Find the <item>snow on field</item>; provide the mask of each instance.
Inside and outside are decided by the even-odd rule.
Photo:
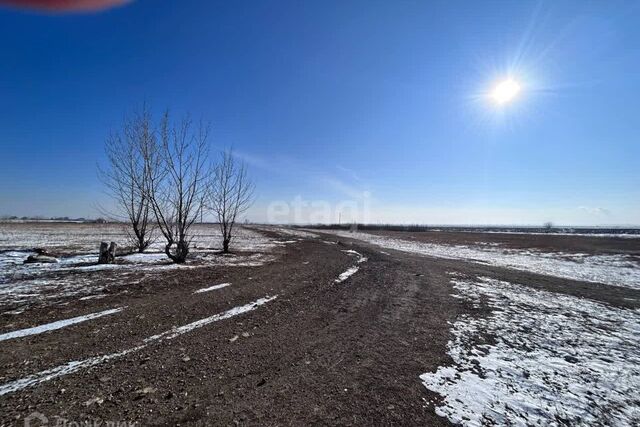
[[[169,261],[165,255],[150,253],[149,258],[137,257],[137,262],[99,265],[75,265],[70,262],[61,262],[57,264],[36,264],[18,265],[4,274],[0,273],[0,307],[18,304],[24,309],[34,302],[51,303],[62,298],[77,297],[84,300],[88,297],[98,297],[108,285],[126,286],[138,282],[127,277],[134,273],[161,274],[166,271],[216,266],[239,267],[256,267],[272,262],[277,258],[273,255],[260,253],[247,255],[233,255],[195,254],[192,263],[176,264]],[[114,275],[95,275],[100,271],[110,270]]]
[[[502,230],[496,231],[492,230],[474,231],[463,231],[461,232],[496,234],[515,234],[534,235],[557,236],[578,236],[585,237],[608,238],[612,238],[631,239],[640,238],[640,233],[630,234],[632,233],[585,233],[575,232],[571,233],[567,232],[547,232],[515,231],[508,231]],[[447,230],[438,230],[442,232]]]
[[[170,262],[165,253],[163,252],[146,252],[144,253],[135,253],[123,256],[118,258],[118,261],[122,261],[135,264],[157,264]]]
[[[354,255],[357,259],[356,264],[340,274],[338,278],[334,280],[334,283],[342,283],[354,274],[358,272],[360,267],[357,265],[367,261],[368,259],[361,254],[356,251],[352,250],[344,250],[344,252],[350,255]]]
[[[276,243],[280,245],[285,245],[292,244],[297,242],[297,240],[287,240],[283,241],[277,241]]]
[[[16,311],[15,309],[6,313],[6,314],[22,312],[36,302],[46,304],[53,303],[63,298],[77,297],[86,299],[87,296],[98,297],[107,284],[118,284],[127,279],[123,276],[96,281],[92,276],[82,276],[77,274],[69,277],[63,277],[22,280],[3,284],[0,284],[0,307],[16,305],[21,308]]]
[[[215,285],[208,287],[199,289],[193,292],[196,293],[203,293],[215,290],[220,289],[227,287],[231,285],[231,283],[224,283],[216,285]]]
[[[35,327],[18,330],[2,334],[0,334],[0,341],[16,338],[39,334],[63,328],[69,326],[105,316],[117,313],[124,309],[120,307],[86,315],[58,321],[41,325]]]
[[[255,253],[257,254],[245,255],[236,255],[232,254],[220,255],[198,256],[197,258],[202,260],[205,265],[218,265],[232,267],[254,267],[263,265],[274,261],[277,258],[273,255],[261,253]]]
[[[116,242],[120,250],[128,246],[127,229],[123,224],[87,224],[65,223],[0,223],[0,251],[30,251],[34,248],[45,248],[55,254],[67,255],[78,254],[93,254],[97,257],[100,241]],[[268,250],[274,246],[272,242],[256,231],[243,227],[237,227],[237,234],[232,241],[233,250],[248,251]],[[194,224],[192,230],[194,237],[192,242],[196,248],[203,248],[221,250],[221,232],[215,224]],[[151,249],[160,252],[164,249],[164,245],[161,234],[156,231],[156,241],[152,244]]]
[[[355,266],[349,268],[345,271],[340,274],[338,278],[333,281],[336,283],[341,283],[359,271],[359,267]]]
[[[632,426],[640,424],[640,310],[621,309],[589,300],[549,292],[487,278],[481,278],[475,281],[453,280],[460,297],[478,304],[487,304],[492,311],[486,319],[464,316],[454,323],[448,349],[454,365],[439,367],[435,373],[425,373],[420,377],[426,387],[442,396],[443,400],[435,405],[437,414],[457,423],[468,426],[495,425],[601,425]]]
[[[126,230],[121,224],[101,224],[53,223],[39,222],[37,223],[0,223],[0,250],[14,249],[19,250],[38,248],[47,248],[53,252],[61,251],[66,254],[79,253],[97,253],[101,241],[115,241],[122,246],[126,241]]]
[[[503,248],[487,245],[476,246],[454,245],[447,245],[409,241],[364,233],[352,233],[344,231],[332,231],[332,233],[344,237],[362,240],[384,248],[437,257],[452,259],[462,259],[473,262],[486,263],[497,266],[532,272],[569,279],[601,283],[609,285],[640,289],[640,263],[632,257],[621,255],[592,255],[577,253],[549,252]]]
[[[263,265],[277,259],[269,252],[282,245],[258,232],[242,227],[237,228],[237,236],[231,241],[232,249],[240,253],[220,255],[221,237],[218,227],[211,224],[198,224],[194,226],[193,248],[187,263],[180,265],[172,263],[163,252],[163,244],[160,238],[143,254],[136,253],[116,257],[116,264],[97,265],[97,251],[100,241],[117,241],[120,250],[126,250],[126,232],[121,224],[68,224],[36,223],[14,224],[0,223],[0,307],[18,305],[21,310],[12,310],[4,313],[18,313],[35,302],[49,304],[61,298],[74,297],[84,298],[99,295],[107,285],[125,285],[133,283],[127,276],[136,273],[160,274],[166,270],[195,268],[206,266],[251,267]],[[58,257],[59,262],[50,264],[24,264],[24,259],[36,253],[33,248],[44,248]],[[99,274],[109,270],[109,274]]]
[[[160,341],[173,339],[179,336],[215,322],[223,320],[252,311],[265,304],[277,298],[277,296],[267,296],[242,306],[238,306],[221,313],[184,325],[144,339],[143,343],[137,346],[118,352],[77,361],[71,361],[65,364],[52,368],[0,385],[0,396],[34,386],[44,382],[110,361],[141,350],[152,344]]]
[[[308,231],[304,231],[300,229],[295,228],[283,227],[277,227],[271,226],[269,227],[255,227],[258,229],[263,229],[267,231],[275,231],[281,234],[302,238],[309,238],[313,239],[319,237],[319,235],[315,233]]]

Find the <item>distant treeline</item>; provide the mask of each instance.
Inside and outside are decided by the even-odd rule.
[[[0,221],[44,221],[67,222],[76,222],[99,223],[104,223],[109,222],[102,218],[93,219],[89,219],[81,217],[77,218],[66,217],[55,217],[33,216],[13,216],[5,215],[0,217]]]
[[[440,231],[461,232],[491,232],[514,233],[534,233],[567,234],[636,234],[640,235],[640,228],[606,227],[566,227],[545,225],[543,226],[441,226],[414,224],[403,225],[399,224],[314,224],[316,225],[296,226],[300,227],[318,229],[360,230],[367,231],[391,231],[414,232]]]

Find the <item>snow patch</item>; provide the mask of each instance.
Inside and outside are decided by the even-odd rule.
[[[600,425],[632,426],[640,424],[640,404],[637,393],[640,388],[640,310],[621,309],[602,303],[481,277],[478,281],[452,280],[459,297],[472,301],[476,305],[487,304],[493,310],[487,318],[462,317],[452,325],[453,338],[448,344],[448,353],[453,361],[453,366],[439,367],[435,373],[426,373],[420,376],[424,386],[444,397],[436,407],[436,414],[447,418],[453,423],[467,426],[500,425]]]
[[[0,385],[0,396],[27,388],[66,375],[73,373],[82,369],[89,368],[143,349],[145,346],[144,345],[107,355],[93,357],[78,361],[71,361],[63,365],[42,371],[26,377]]]
[[[358,258],[357,263],[359,264],[367,261],[368,259],[368,258],[363,256],[363,255],[358,252],[354,250],[343,250],[343,252],[353,255],[354,255]]]
[[[276,299],[278,297],[276,296],[261,298],[251,303],[241,306],[235,307],[220,314],[218,314],[172,329],[145,339],[144,342],[147,343],[157,340],[171,339],[196,329],[198,329],[211,323],[219,321],[254,310],[260,306]]]
[[[362,233],[353,233],[342,231],[334,231],[331,233],[344,237],[358,239],[384,248],[448,259],[462,259],[470,262],[485,263],[492,265],[574,280],[592,282],[635,289],[640,289],[640,263],[632,257],[624,255],[590,255],[578,253],[546,252],[534,250],[511,249],[488,246],[447,245],[409,241]]]
[[[227,287],[231,285],[231,283],[224,283],[216,285],[215,285],[208,287],[199,289],[195,291],[194,290],[194,294],[201,293],[203,293],[215,290],[220,289]]]
[[[358,271],[359,271],[359,267],[357,265],[351,267],[342,273],[340,274],[338,278],[334,280],[334,283],[342,283]],[[361,254],[354,250],[343,250],[345,253],[356,256],[358,258],[355,264],[360,264],[369,260]]]
[[[308,231],[304,231],[300,229],[296,229],[284,227],[263,227],[258,229],[263,229],[266,231],[275,231],[282,234],[303,238],[311,238],[313,239],[319,237],[319,235],[315,233]]]
[[[87,296],[79,298],[79,300],[83,301],[87,300],[96,299],[101,299],[106,297],[106,295],[91,295]]]
[[[281,246],[285,246],[289,244],[297,243],[297,240],[286,240],[282,241],[274,241],[274,243]]]
[[[29,328],[19,330],[2,334],[0,334],[0,341],[1,341],[33,335],[39,334],[63,328],[72,325],[84,322],[90,320],[117,313],[122,311],[124,307],[112,309],[86,315],[58,321]]]
[[[235,307],[222,313],[193,322],[178,328],[174,328],[170,330],[160,334],[152,336],[144,340],[142,344],[119,352],[106,355],[98,356],[78,361],[72,361],[60,366],[49,369],[33,374],[21,379],[16,380],[0,385],[0,396],[27,388],[66,375],[116,359],[141,350],[154,342],[171,339],[183,334],[202,327],[214,322],[227,319],[231,317],[252,311],[265,304],[277,298],[277,296],[261,298],[246,305]]]
[[[129,263],[142,264],[146,264],[171,263],[167,256],[164,252],[145,252],[143,253],[136,253],[118,257],[118,259]]]
[[[338,278],[334,280],[334,283],[341,283],[357,272],[360,268],[356,266],[352,267],[351,267],[344,272],[341,273]]]

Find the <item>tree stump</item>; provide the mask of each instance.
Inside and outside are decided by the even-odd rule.
[[[110,245],[109,250],[110,258],[114,263],[116,255],[117,245],[115,242],[111,242]]]
[[[106,242],[101,242],[100,247],[98,264],[110,264],[115,262],[115,260],[117,245],[114,241],[109,244]]]

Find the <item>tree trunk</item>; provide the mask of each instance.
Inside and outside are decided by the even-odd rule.
[[[117,245],[114,241],[109,244],[106,242],[101,242],[99,252],[99,257],[98,264],[111,264],[115,262],[116,251],[117,249]]]
[[[138,240],[137,249],[139,253],[143,253],[145,251],[149,244],[150,243],[145,240],[145,236],[144,234],[140,234],[139,236],[138,234]]]
[[[225,238],[224,240],[223,238],[223,253],[228,253],[229,251],[230,239]]]
[[[109,248],[108,253],[109,251],[109,257],[110,263],[114,263],[115,261],[117,246],[118,245],[114,242],[111,242]]]
[[[187,256],[189,252],[188,244],[185,242],[177,242],[176,249],[175,253],[171,253],[172,243],[168,243],[165,247],[165,253],[173,262],[178,263],[185,263]]]
[[[101,242],[99,250],[99,258],[98,262],[99,264],[103,264],[108,263],[108,243],[106,242]]]

